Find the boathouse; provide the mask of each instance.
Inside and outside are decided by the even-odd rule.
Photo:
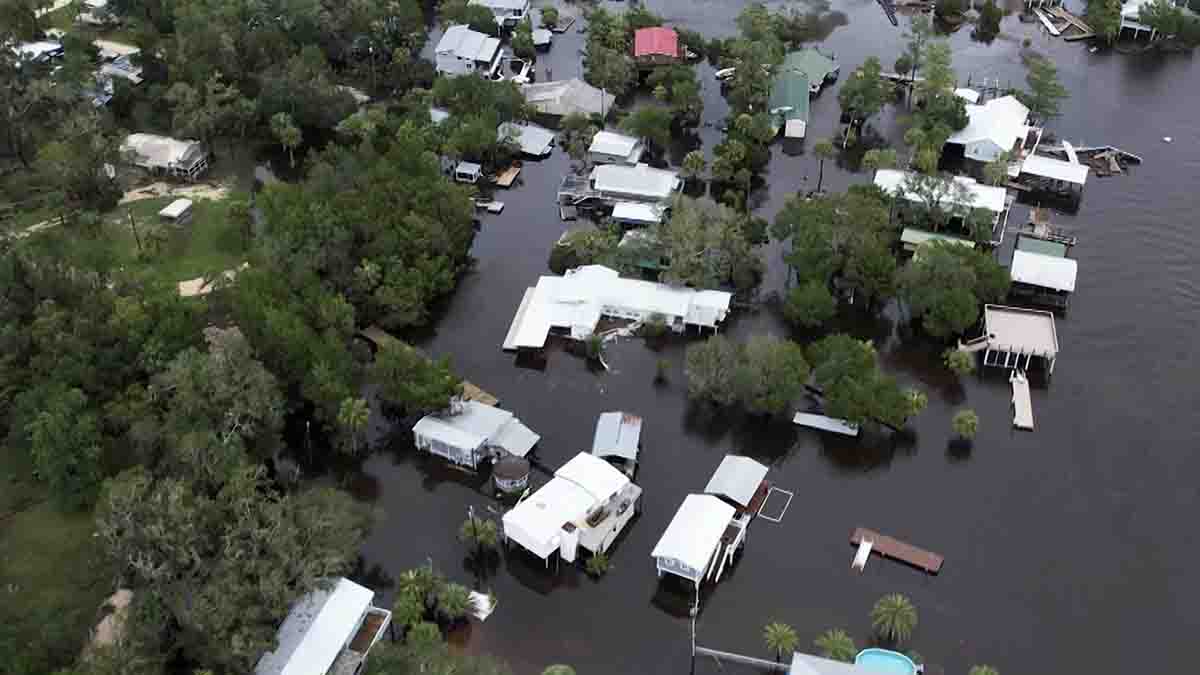
[[[551,480],[502,516],[505,541],[515,543],[548,563],[549,557],[557,552],[565,562],[575,562],[580,547],[592,554],[606,553],[639,509],[638,502],[643,491],[623,473],[604,460],[586,453],[579,453],[555,472]]]
[[[723,569],[743,540],[726,534],[736,512],[735,508],[716,496],[691,494],[686,497],[651,553],[655,560],[658,576],[672,574],[691,581],[697,590],[706,579],[718,580]],[[744,537],[744,529],[734,531]]]
[[[345,578],[325,581],[295,604],[277,632],[275,649],[263,654],[254,670],[255,675],[352,675],[359,672],[370,650],[383,635],[391,620],[391,611],[373,606],[374,592]]]
[[[1054,316],[1051,312],[998,305],[984,305],[984,333],[983,348],[985,365],[1010,369],[1028,369],[1034,357],[1041,360],[1048,375],[1053,373],[1059,347],[1057,339]]]
[[[1020,165],[1017,179],[1020,184],[1034,190],[1065,195],[1077,199],[1081,197],[1089,172],[1089,167],[1076,161],[1065,161],[1041,155],[1032,154],[1026,157]],[[1074,152],[1067,153],[1073,157]]]
[[[625,412],[616,411],[601,413],[598,418],[593,440],[592,454],[611,463],[632,479],[635,473],[640,447],[640,436],[643,422],[642,417]]]
[[[505,456],[525,457],[541,438],[526,426],[511,412],[473,400],[454,403],[450,412],[427,415],[417,422],[412,429],[415,445],[419,449],[444,458],[454,463],[475,470],[483,463]]]
[[[945,143],[949,146],[957,146],[965,159],[984,164],[995,160],[1003,153],[1009,153],[1010,163],[1010,175],[1015,176],[1024,158],[1035,151],[1042,135],[1042,129],[1029,124],[1029,109],[1012,95],[997,98],[978,105],[969,104],[965,106],[969,120],[967,126],[951,135]]]
[[[972,210],[981,209],[991,214],[992,245],[999,245],[1003,240],[1011,203],[1004,188],[981,184],[972,178],[960,176],[949,178],[930,177],[898,170],[881,169],[876,172],[874,183],[884,191],[902,201],[919,208],[929,208],[928,197],[913,189],[913,181],[940,181],[940,186],[935,186],[930,195],[935,202],[934,206],[950,212],[953,216],[952,223],[961,227]],[[915,250],[927,238],[911,233],[905,245],[907,250]]]
[[[602,130],[595,134],[588,150],[588,158],[595,164],[618,164],[635,166],[640,162],[645,149],[644,145],[639,138]]]
[[[499,39],[470,29],[467,25],[460,24],[448,27],[434,49],[436,72],[451,76],[477,73],[490,75],[498,68],[501,52]]]
[[[701,290],[621,277],[615,270],[599,265],[590,265],[569,270],[562,276],[542,276],[535,287],[527,289],[511,325],[504,343],[504,349],[542,349],[551,332],[579,341],[593,334],[601,317],[643,321],[655,315],[661,316],[671,330],[682,333],[686,326],[714,329],[726,318],[733,295],[725,291]]]
[[[1067,257],[1067,244],[1022,235],[1018,236],[1010,267],[1010,276],[1012,280],[1010,295],[1035,304],[1064,309],[1068,306],[1071,295],[1075,289],[1077,274],[1077,261]]]

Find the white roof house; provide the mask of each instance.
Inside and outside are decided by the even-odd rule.
[[[153,134],[136,133],[128,136],[122,144],[121,151],[130,155],[134,164],[152,171],[157,171],[194,178],[207,169],[207,153],[199,142],[194,140],[181,140]]]
[[[947,140],[948,144],[963,145],[965,158],[988,163],[1005,151],[1017,154],[1031,131],[1037,129],[1028,125],[1029,109],[1012,95],[991,100],[981,105],[965,105],[969,120],[967,126],[956,132]]]
[[[599,457],[615,457],[636,462],[639,451],[640,436],[642,425],[642,417],[617,411],[600,413],[594,434],[592,454]]]
[[[505,538],[518,544],[540,558],[546,559],[557,550],[569,562],[575,559],[576,548],[580,546],[594,553],[606,551],[635,513],[641,490],[624,474],[605,461],[586,453],[579,453],[555,472],[554,478],[502,516]]]
[[[697,587],[715,565],[722,547],[722,539],[735,514],[735,508],[713,495],[687,495],[683,502],[651,553],[656,562],[658,574],[671,573],[692,581]]]
[[[553,148],[556,138],[556,134],[548,129],[534,124],[519,124],[507,122],[500,125],[497,132],[500,140],[511,139],[520,146],[523,153],[531,156],[542,157],[549,155]]]
[[[311,591],[296,603],[278,630],[276,649],[263,654],[255,668],[255,675],[323,675],[335,673],[353,673],[386,629],[391,617],[391,612],[371,606],[375,592],[342,577],[329,585]]]
[[[592,334],[602,315],[643,321],[656,313],[662,315],[673,330],[681,333],[687,324],[715,329],[727,315],[732,294],[722,291],[700,290],[620,277],[616,271],[600,265],[590,265],[566,271],[564,276],[542,276],[535,287],[528,290],[515,317],[504,345],[506,349],[529,348],[542,348],[552,328],[564,330],[572,339],[583,339]]]
[[[531,4],[530,0],[470,0],[469,4],[483,6],[492,11],[498,23],[502,25],[514,25],[524,19],[529,11]]]
[[[723,497],[742,508],[747,507],[752,501],[768,471],[767,467],[749,457],[733,455],[726,455],[703,491],[707,494]]]
[[[521,90],[527,102],[540,113],[553,116],[563,116],[575,113],[590,115],[603,115],[612,110],[615,97],[577,78],[522,85]]]
[[[945,206],[958,207],[971,209],[980,208],[999,214],[1007,210],[1007,192],[1004,188],[982,184],[968,177],[956,176],[949,180],[942,179],[942,188],[937,196]],[[903,171],[890,169],[881,169],[876,172],[874,183],[886,192],[906,201],[914,203],[924,204],[924,196],[907,191],[905,185],[911,173]],[[956,185],[966,190],[955,189]]]
[[[63,56],[65,47],[58,41],[35,41],[33,42],[23,42],[11,47],[11,51],[22,61],[39,62],[44,62],[50,59]]]
[[[468,74],[482,70],[491,71],[499,64],[500,40],[470,29],[467,25],[455,25],[448,27],[435,48],[436,71],[450,75]]]
[[[653,168],[645,164],[637,164],[633,166],[624,166],[607,164],[594,167],[589,177],[591,188],[607,198],[649,201],[666,201],[682,187],[682,181],[676,172]]]
[[[1069,258],[1047,255],[1015,249],[1010,267],[1012,282],[1068,293],[1074,292],[1077,274],[1077,261]]]
[[[476,468],[483,460],[503,454],[525,457],[541,438],[527,427],[509,411],[475,401],[464,401],[456,414],[442,415],[427,415],[417,422],[412,429],[417,447],[465,466]]]
[[[589,155],[594,163],[611,163],[631,165],[638,165],[645,149],[641,139],[608,131],[603,130],[596,133],[588,150]]]

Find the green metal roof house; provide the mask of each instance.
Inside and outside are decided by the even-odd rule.
[[[805,135],[809,114],[809,103],[810,89],[808,77],[795,71],[783,69],[774,79],[768,105],[768,110],[772,117],[777,128],[783,128],[785,138],[803,139]]]
[[[808,48],[787,54],[781,67],[780,71],[792,71],[807,76],[811,94],[819,93],[823,84],[836,80],[840,73],[840,67],[837,61],[833,57],[823,54],[815,48]]]

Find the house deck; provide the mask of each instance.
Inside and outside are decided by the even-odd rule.
[[[873,551],[890,558],[906,563],[934,575],[939,572],[944,561],[943,556],[925,550],[865,528],[856,528],[851,535],[850,542],[856,547],[865,539],[873,542]]]

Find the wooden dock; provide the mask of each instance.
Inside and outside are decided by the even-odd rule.
[[[924,550],[890,537],[886,536],[865,528],[856,528],[851,535],[850,543],[856,547],[865,539],[873,542],[872,552],[903,562],[931,574],[938,574],[944,562],[943,556]]]
[[[1014,370],[1010,376],[1010,380],[1012,387],[1012,402],[1014,414],[1013,419],[1013,426],[1019,429],[1033,431],[1034,423],[1029,384],[1025,375],[1020,370]]]
[[[507,188],[511,187],[514,182],[521,171],[521,166],[511,166],[498,175],[495,180],[495,184],[500,187]]]

